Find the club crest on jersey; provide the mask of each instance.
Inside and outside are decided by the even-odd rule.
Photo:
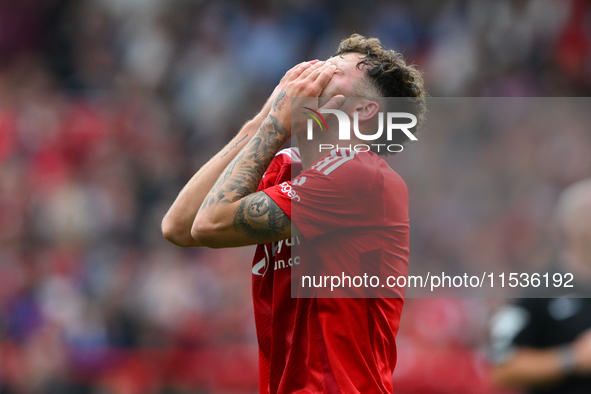
[[[300,243],[299,237],[292,237],[292,238],[271,243],[271,253],[269,253],[268,244],[263,245],[265,256],[260,261],[253,265],[252,270],[252,274],[260,276],[264,276],[270,267],[270,262],[274,260],[274,270],[282,269],[300,264],[300,256],[291,256],[291,249],[286,249],[287,252],[282,254],[282,256],[290,256],[283,258],[277,258],[285,247],[290,247]]]

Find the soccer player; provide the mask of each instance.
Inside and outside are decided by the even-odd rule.
[[[403,303],[402,293],[398,298],[347,298],[291,297],[292,270],[307,263],[329,266],[346,262],[373,262],[401,275],[407,274],[409,249],[408,193],[404,182],[375,152],[347,149],[319,151],[318,140],[307,140],[305,124],[292,125],[291,102],[297,97],[317,97],[322,109],[339,109],[351,117],[357,112],[359,130],[366,135],[374,133],[380,104],[376,97],[410,97],[418,99],[417,118],[423,117],[425,92],[421,75],[414,67],[407,65],[401,55],[384,49],[378,39],[354,35],[342,41],[335,55],[326,61],[303,62],[287,72],[257,117],[246,124],[234,139],[193,177],[181,192],[165,217],[162,226],[165,238],[180,246],[203,246],[217,248],[257,244],[252,271],[253,297],[259,349],[260,393],[392,393],[392,375],[396,361],[395,339]],[[325,145],[342,145],[335,127],[315,134]],[[279,149],[295,134],[300,148]],[[366,143],[353,134],[346,146]],[[327,116],[327,122],[333,127],[334,117]],[[297,245],[301,256],[291,251]],[[408,137],[400,133],[399,143]]]
[[[556,216],[563,243],[561,252],[565,268],[573,274],[574,288],[561,289],[562,294],[556,294],[557,298],[526,298],[518,300],[517,304],[502,308],[494,317],[491,332],[494,361],[493,378],[498,384],[510,388],[526,389],[531,393],[550,393],[573,394],[591,393],[591,297],[591,233],[591,178],[571,185],[562,193],[558,203]]]

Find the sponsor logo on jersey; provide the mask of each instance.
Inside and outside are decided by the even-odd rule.
[[[282,240],[264,245],[265,257],[252,266],[252,273],[255,275],[264,276],[270,266],[270,262],[274,261],[274,270],[277,270],[294,266],[300,264],[300,256],[291,256],[291,246],[301,243],[298,236],[286,240]],[[272,247],[269,254],[268,244]],[[281,258],[276,258],[279,254]],[[283,250],[284,254],[280,254]]]
[[[288,182],[284,182],[280,184],[280,188],[281,192],[287,195],[292,200],[297,199],[295,200],[300,201],[300,198],[297,193],[293,190],[292,185],[291,186]]]

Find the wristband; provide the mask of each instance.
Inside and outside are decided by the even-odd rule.
[[[569,375],[573,374],[576,370],[577,363],[575,353],[573,346],[569,344],[570,345],[565,345],[558,348],[558,354],[560,369],[565,375]]]

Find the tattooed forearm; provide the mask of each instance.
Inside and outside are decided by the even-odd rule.
[[[219,194],[218,192],[223,184],[229,179],[233,172],[237,162],[243,158],[245,153],[241,152],[228,166],[217,180],[212,189],[205,199],[200,209],[207,208],[216,201],[216,196],[218,197],[218,201],[224,200],[224,196]]]
[[[271,115],[269,115],[255,136],[242,151],[228,166],[224,171],[204,201],[201,209],[206,208],[215,203],[230,203],[238,200],[256,191],[263,174],[278,150],[289,137],[289,131],[280,125],[276,118]]]
[[[280,236],[285,234],[291,222],[287,216],[275,202],[267,195],[263,192],[259,192],[247,197],[242,200],[238,209],[235,215],[233,225],[235,230],[239,232],[244,232],[251,236],[267,238]]]
[[[286,99],[286,93],[283,89],[278,95],[273,105],[273,112],[282,108],[284,104],[284,99]]]
[[[229,154],[232,150],[236,149],[236,147],[250,135],[247,134],[229,148],[220,158],[221,159],[222,159]]]

